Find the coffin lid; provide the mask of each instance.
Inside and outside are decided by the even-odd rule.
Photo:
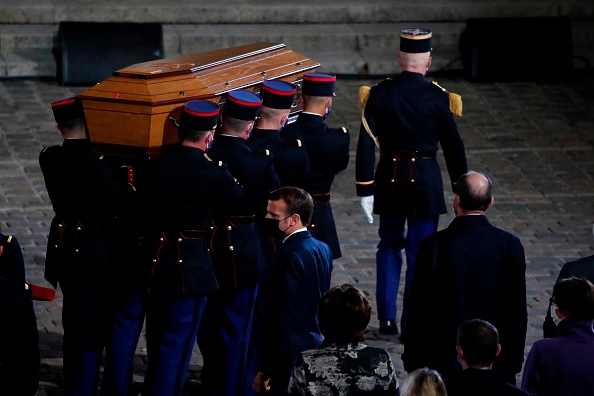
[[[135,64],[114,72],[112,76],[79,94],[82,99],[88,101],[114,102],[154,106],[181,103],[191,99],[214,99],[232,90],[250,87],[260,84],[264,79],[281,79],[297,74],[302,74],[319,66],[317,62],[291,50],[281,43],[261,42],[195,54]]]

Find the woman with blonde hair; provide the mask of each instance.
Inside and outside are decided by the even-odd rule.
[[[409,375],[403,383],[401,389],[401,396],[447,396],[447,393],[445,385],[440,375],[437,371],[427,368],[420,368],[410,373]]]

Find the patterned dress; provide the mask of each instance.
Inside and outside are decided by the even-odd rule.
[[[343,395],[399,395],[399,386],[390,356],[383,348],[370,347],[361,342],[340,346],[335,344],[318,349],[302,352],[297,361],[289,386],[289,394],[294,395],[330,396]]]

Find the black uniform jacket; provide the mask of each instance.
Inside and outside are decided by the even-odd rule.
[[[273,162],[282,186],[303,186],[310,169],[309,159],[301,141],[297,139],[290,141],[280,138],[279,131],[254,128],[248,141],[248,146],[254,150],[269,150],[273,157]]]
[[[62,288],[67,287],[85,288],[100,285],[107,280],[108,268],[108,248],[110,236],[110,229],[113,225],[116,217],[114,208],[122,187],[116,180],[108,164],[91,151],[91,143],[85,139],[66,139],[61,146],[46,147],[40,154],[39,160],[46,186],[55,214],[51,224],[46,255],[45,277],[55,288],[60,281]]]
[[[149,274],[150,293],[157,291],[170,295],[198,295],[217,290],[218,284],[207,246],[211,221],[215,205],[222,204],[234,205],[242,202],[244,193],[222,162],[208,160],[202,150],[181,145],[166,155],[149,163],[146,191],[146,216],[152,216],[152,226],[146,238],[145,244]]]
[[[463,143],[449,107],[448,94],[434,84],[428,83],[420,73],[403,72],[392,80],[385,80],[372,88],[364,112],[367,123],[380,144],[380,158],[374,178],[375,152],[375,144],[362,124],[360,131],[357,149],[356,168],[357,194],[361,196],[375,195],[374,212],[381,215],[403,215],[411,217],[426,217],[446,213],[441,174],[435,155],[440,141],[451,181],[455,182],[459,176],[468,171]]]
[[[427,366],[437,370],[450,380],[460,368],[456,352],[456,334],[458,326],[465,320],[478,318],[490,322],[498,329],[502,350],[492,367],[506,378],[520,372],[523,360],[527,323],[526,290],[525,273],[526,266],[523,246],[517,237],[492,225],[485,215],[457,216],[446,229],[424,239],[420,244],[410,294],[405,332],[407,336],[402,357],[405,370],[410,372],[418,368]]]
[[[274,168],[272,156],[262,151],[250,149],[245,140],[238,137],[218,135],[208,154],[214,161],[221,161],[226,163],[231,173],[246,192],[246,198],[241,202],[232,206],[219,205],[213,219],[213,233],[211,239],[211,254],[221,288],[239,288],[253,286],[259,282],[265,262],[255,221],[257,208],[266,207],[270,192],[280,187],[280,182]]]
[[[0,234],[0,245],[4,248],[0,257],[0,316],[2,324],[0,328],[0,395],[31,396],[37,393],[39,381],[40,358],[38,346],[38,337],[36,321],[31,294],[30,290],[25,290],[25,273],[24,262],[20,246],[16,238],[2,234]]]
[[[330,128],[326,126],[321,116],[307,113],[301,113],[296,122],[290,125],[281,133],[281,137],[288,139],[300,139],[305,147],[310,161],[310,172],[304,185],[299,186],[311,194],[316,204],[309,228],[314,237],[329,245],[335,259],[341,257],[341,252],[331,207],[329,200],[331,187],[336,174],[347,168],[349,159],[349,150],[350,138],[348,132],[345,128]]]
[[[279,131],[254,128],[248,141],[248,146],[254,150],[268,150],[272,155],[274,166],[282,186],[303,186],[310,169],[308,154],[299,139],[290,141],[280,138]],[[269,236],[267,236],[260,226],[260,236],[263,252],[267,263],[271,260],[280,243]],[[258,208],[257,217],[257,222],[261,220],[266,214],[266,207]]]

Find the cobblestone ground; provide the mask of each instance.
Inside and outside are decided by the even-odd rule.
[[[519,236],[526,251],[529,323],[526,350],[539,338],[550,291],[562,263],[594,253],[591,219],[594,213],[594,76],[582,75],[562,83],[472,83],[460,78],[439,78],[440,85],[463,96],[464,114],[457,122],[466,145],[469,167],[489,174],[493,180],[495,204],[487,213],[494,224]],[[55,131],[50,102],[80,93],[85,88],[60,86],[54,81],[24,80],[2,80],[0,84],[0,213],[3,232],[15,235],[21,243],[25,258],[28,282],[48,286],[43,277],[44,255],[50,221],[53,214],[38,163],[38,155],[44,146],[60,143],[61,139]],[[334,126],[346,126],[351,134],[351,161],[347,170],[337,176],[332,193],[332,202],[344,257],[335,262],[333,284],[352,283],[361,288],[374,301],[377,222],[369,226],[361,212],[354,185],[355,153],[360,117],[356,93],[360,85],[373,85],[380,80],[339,79],[333,112],[327,122]],[[40,396],[61,394],[62,364],[61,294],[59,290],[54,302],[36,302],[42,361]],[[403,348],[395,337],[379,335],[377,318],[373,316],[367,340],[373,345],[385,347],[391,354],[401,379],[405,378],[400,357]],[[190,368],[188,394],[192,393],[201,365],[201,356],[196,349]],[[135,379],[142,380],[147,356],[143,339],[137,351]],[[441,217],[440,228],[447,226],[453,217],[451,213]],[[439,154],[445,185],[449,185],[443,157]],[[446,202],[453,202],[452,192],[446,191]]]

